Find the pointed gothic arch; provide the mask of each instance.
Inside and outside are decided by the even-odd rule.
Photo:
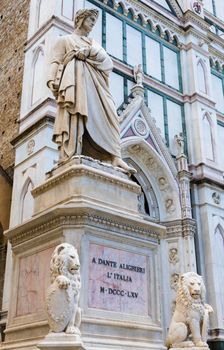
[[[34,52],[33,56],[32,65],[32,85],[30,103],[32,105],[34,104],[42,98],[43,94],[43,89],[44,71],[45,61],[44,50],[44,46],[43,44],[38,46]]]
[[[203,115],[202,119],[203,125],[203,132],[205,143],[205,155],[206,159],[208,159],[212,161],[215,161],[215,146],[214,127],[212,119],[210,113],[206,111]]]
[[[127,9],[123,1],[119,1],[117,9],[117,12],[121,14],[125,14],[127,11]]]
[[[39,28],[46,22],[48,18],[48,14],[46,10],[48,7],[48,0],[37,0],[37,12],[36,23],[36,27]]]
[[[223,242],[223,247],[224,245],[224,226],[223,226],[219,223],[216,228],[214,234],[218,233],[219,234],[221,235]]]
[[[122,157],[128,161],[131,165],[137,164],[150,183],[155,194],[156,200],[158,204],[159,217],[161,222],[179,219],[181,218],[181,210],[178,184],[166,163],[156,150],[148,143],[143,139],[134,135],[133,137],[124,138],[122,141]]]
[[[200,92],[207,94],[208,94],[208,89],[207,72],[207,68],[203,60],[200,58],[197,63],[197,69],[198,81],[198,85]]]
[[[224,241],[224,219],[223,219],[219,216],[215,215],[213,218],[213,222],[214,232],[215,233],[218,228],[223,238]]]
[[[134,8],[129,7],[128,9],[127,16],[129,19],[134,20],[136,17],[136,15],[133,9]]]
[[[67,18],[72,21],[74,20],[75,3],[74,0],[61,0],[61,15],[66,18]]]
[[[180,47],[180,41],[177,35],[175,33],[173,36],[173,42],[172,42],[175,46]]]
[[[224,252],[224,220],[220,217],[215,215],[214,220],[214,228],[213,245],[214,261],[215,267],[216,293],[218,297],[218,309],[217,311],[219,319],[223,322],[224,318],[224,292],[223,288],[224,272],[224,258],[223,260]]]
[[[33,211],[33,206],[34,202],[33,198],[31,194],[32,189],[34,188],[34,184],[31,178],[28,176],[25,181],[23,185],[20,198],[21,198],[21,204],[20,221],[21,223],[27,220],[32,217]]]
[[[164,37],[165,40],[169,42],[172,42],[173,38],[172,40],[172,36],[169,30],[167,28],[164,32],[165,36]]]
[[[156,23],[155,25],[154,23],[154,30],[157,35],[161,37],[164,35],[164,32],[160,24]]]

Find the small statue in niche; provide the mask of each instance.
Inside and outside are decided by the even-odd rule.
[[[179,348],[188,347],[189,349],[193,347],[203,348],[208,348],[207,339],[209,313],[214,312],[211,306],[205,303],[205,286],[202,277],[194,272],[188,272],[183,274],[179,278],[175,310],[171,322],[166,342],[166,346],[169,348]],[[192,341],[188,340],[190,333],[192,336]]]
[[[134,77],[134,79],[137,85],[139,85],[143,86],[143,75],[142,66],[143,65],[139,64],[135,66],[133,71]]]
[[[51,284],[47,291],[46,302],[46,306],[49,325],[51,331],[57,333],[64,332],[68,334],[75,334],[79,336],[80,334],[79,328],[81,323],[81,310],[79,306],[79,297],[81,285],[80,276],[80,264],[77,250],[71,245],[67,243],[62,243],[56,247],[52,255],[50,264]]]
[[[182,133],[178,134],[180,135],[175,135],[174,138],[176,145],[177,153],[177,157],[184,154],[184,138]]]

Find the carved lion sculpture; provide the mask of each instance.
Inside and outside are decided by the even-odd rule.
[[[208,314],[213,311],[212,307],[205,303],[205,286],[202,277],[193,272],[188,272],[181,275],[179,279],[176,301],[176,307],[171,322],[166,342],[166,346],[169,348],[190,347],[194,346],[199,347],[208,347],[206,341],[207,341],[208,319]],[[190,334],[192,335],[192,341],[187,341]]]
[[[51,331],[59,333],[60,332],[65,332],[69,334],[75,334],[80,335],[79,327],[81,322],[81,310],[78,305],[81,285],[79,268],[81,268],[77,251],[71,244],[63,243],[56,247],[52,255],[50,264],[51,280],[51,284],[47,291],[46,304],[48,319]]]

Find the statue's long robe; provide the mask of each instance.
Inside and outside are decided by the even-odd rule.
[[[107,154],[120,157],[120,136],[118,119],[114,102],[109,90],[108,77],[113,68],[113,63],[109,56],[101,46],[96,42],[85,37],[81,37],[73,33],[73,34],[58,38],[54,48],[51,62],[52,67],[48,81],[54,81],[57,73],[57,69],[59,64],[65,63],[57,97],[58,109],[54,127],[53,137],[53,141],[57,143],[62,147],[67,156],[71,156],[78,153],[78,146],[82,144],[82,139],[85,129],[96,145]],[[90,54],[85,61],[80,60],[74,57],[76,51],[82,47],[90,47]]]

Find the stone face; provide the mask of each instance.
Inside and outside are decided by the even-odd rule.
[[[147,257],[143,255],[137,254],[119,249],[115,249],[101,245],[94,244],[90,244],[89,251],[89,293],[88,306],[91,308],[95,308],[118,312],[140,315],[148,316],[149,312],[148,307],[148,287],[149,271],[147,261]]]

